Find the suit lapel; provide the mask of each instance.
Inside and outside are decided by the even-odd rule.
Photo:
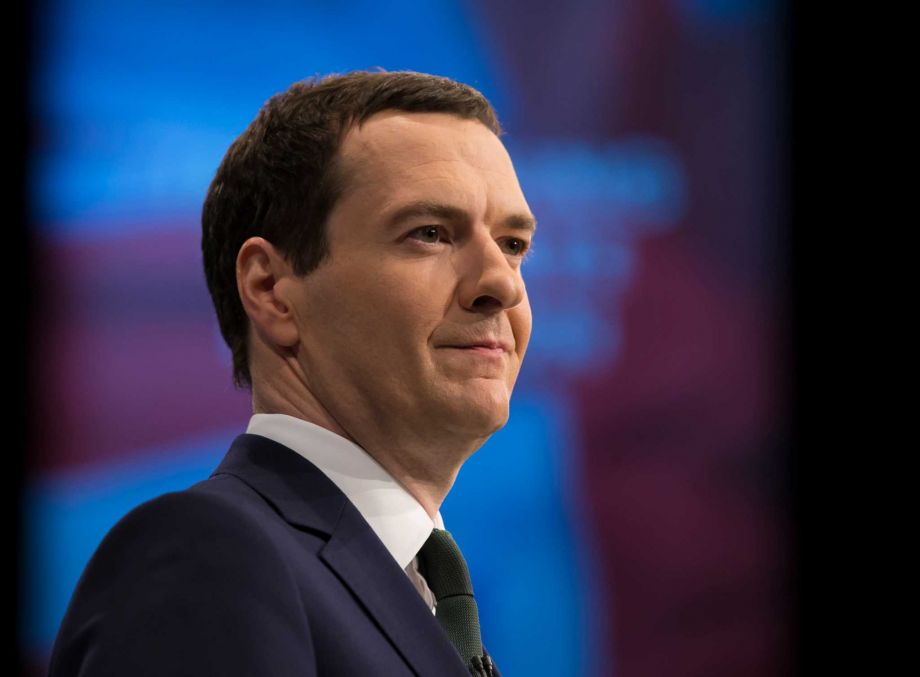
[[[399,652],[419,675],[439,675],[465,677],[469,675],[455,649],[407,577],[355,508],[350,503],[343,512],[338,526],[320,556],[361,601]]]
[[[289,448],[259,435],[242,434],[236,438],[226,456],[213,475],[231,474],[246,482],[269,502],[288,523],[329,536],[326,545],[320,550],[319,557],[355,595],[396,649],[417,674],[468,677],[468,673],[455,649],[408,578],[358,511],[338,488],[314,465]]]

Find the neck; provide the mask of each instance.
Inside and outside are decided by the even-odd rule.
[[[488,435],[472,439],[467,435],[446,438],[444,428],[439,428],[436,435],[429,434],[424,428],[413,426],[394,417],[362,416],[344,406],[340,417],[335,415],[336,408],[324,405],[308,386],[304,378],[281,378],[265,379],[253,369],[252,407],[254,413],[271,413],[284,414],[307,421],[331,431],[357,444],[373,458],[416,499],[430,517],[434,519],[451,488],[463,463],[484,443]],[[388,426],[375,425],[382,420],[389,422]]]

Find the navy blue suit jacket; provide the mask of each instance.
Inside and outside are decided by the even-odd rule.
[[[141,505],[122,519],[106,536],[81,577],[59,631],[52,654],[49,677],[244,676],[401,676],[470,677],[463,662],[418,592],[354,506],[336,486],[311,463],[284,446],[260,436],[245,434],[238,436],[212,477],[186,490],[165,495]]]

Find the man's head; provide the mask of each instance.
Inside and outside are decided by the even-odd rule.
[[[493,431],[505,422],[510,394],[529,340],[531,316],[519,265],[532,237],[533,221],[509,158],[498,137],[500,127],[488,102],[476,90],[443,78],[414,73],[357,73],[297,85],[270,100],[244,134],[231,146],[213,182],[204,206],[202,244],[207,280],[225,339],[233,352],[235,382],[251,384],[251,343],[270,346],[272,355],[293,366],[303,384],[345,428],[385,427],[397,411],[407,420]]]
[[[442,112],[479,121],[497,135],[502,132],[492,107],[478,91],[445,78],[410,72],[355,72],[342,76],[299,82],[269,100],[252,123],[229,148],[208,191],[202,214],[202,250],[207,284],[215,305],[221,332],[232,352],[234,381],[237,386],[251,386],[247,347],[248,319],[238,296],[235,269],[240,246],[251,236],[265,237],[289,258],[299,274],[311,272],[328,253],[324,223],[345,182],[337,162],[340,145],[347,131],[383,110]]]

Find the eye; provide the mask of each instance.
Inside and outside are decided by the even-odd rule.
[[[529,244],[527,241],[517,238],[507,238],[501,243],[506,253],[515,256],[523,256],[529,249]]]
[[[415,229],[409,233],[408,237],[427,243],[432,244],[448,240],[440,226],[433,225],[427,225]]]

